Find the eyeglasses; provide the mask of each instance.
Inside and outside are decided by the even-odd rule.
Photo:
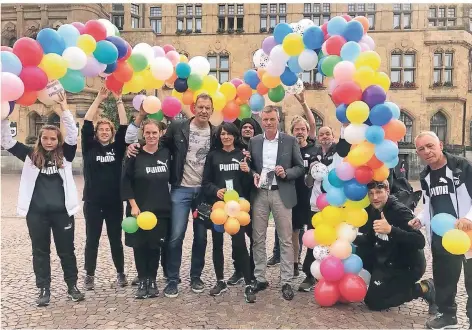
[[[382,189],[386,188],[386,186],[383,182],[379,182],[373,181],[367,184],[367,186],[368,189],[373,189],[377,188],[378,189]]]

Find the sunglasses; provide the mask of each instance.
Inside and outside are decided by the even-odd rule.
[[[367,188],[370,189],[383,189],[387,187],[383,182],[378,182],[374,181],[367,184]]]

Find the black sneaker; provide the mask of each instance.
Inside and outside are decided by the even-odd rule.
[[[94,290],[94,276],[86,275],[84,279],[84,284],[85,290],[90,291],[90,290]]]
[[[191,288],[194,293],[201,293],[204,291],[205,285],[203,281],[199,278],[196,277],[191,279]]]
[[[298,291],[303,292],[310,292],[316,282],[315,278],[313,277],[309,277],[307,276],[300,285],[298,289]]]
[[[426,286],[427,288],[427,292],[422,295],[422,298],[428,303],[429,307],[429,314],[430,314],[434,315],[438,313],[438,308],[436,304],[435,303],[435,297],[436,293],[434,283],[432,279],[428,279],[420,281],[420,285],[422,284]]]
[[[50,302],[50,289],[48,288],[41,288],[40,291],[39,296],[36,302],[37,306],[39,307],[48,306]]]
[[[223,281],[218,281],[216,285],[210,290],[210,295],[213,296],[218,296],[222,293],[228,290],[227,284]]]
[[[277,266],[275,265],[280,264],[280,257],[273,256],[268,260],[267,265],[268,267]]]
[[[254,303],[256,300],[256,296],[253,289],[250,285],[247,285],[245,289],[245,294],[244,292],[245,300],[248,303]]]
[[[127,278],[125,274],[123,273],[118,273],[117,276],[117,286],[122,287],[126,287],[128,284]]]
[[[178,296],[179,294],[178,285],[176,281],[169,281],[164,290],[164,295],[169,298],[174,298]]]
[[[294,273],[293,277],[296,278],[297,278],[301,275],[300,274],[298,266],[298,263],[294,263]]]
[[[243,280],[243,276],[240,272],[236,271],[235,271],[231,277],[227,280],[227,284],[230,285],[236,285],[242,282]]]
[[[138,284],[138,287],[135,293],[135,298],[138,299],[144,299],[148,297],[147,282],[146,278],[142,280],[140,280]]]
[[[251,285],[255,293],[265,290],[269,285],[268,281],[262,282],[255,280]]]
[[[76,302],[81,301],[85,299],[85,295],[82,293],[80,291],[77,287],[78,286],[74,285],[68,288],[68,296],[72,301]]]
[[[286,300],[292,300],[294,297],[294,293],[292,288],[290,284],[285,284],[282,286],[282,290],[283,298]]]
[[[147,297],[150,298],[154,298],[158,296],[159,296],[159,291],[157,286],[156,279],[150,279],[148,280],[147,293]]]
[[[133,286],[137,286],[139,283],[139,277],[137,276],[132,280],[131,285]]]
[[[451,316],[445,315],[441,313],[437,313],[436,316],[426,322],[426,327],[429,329],[458,329],[457,320],[456,316]]]

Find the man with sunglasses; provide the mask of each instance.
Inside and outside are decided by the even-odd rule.
[[[368,184],[368,196],[371,203],[367,209],[368,215],[368,221],[364,232],[358,236],[355,242],[359,250],[368,249],[372,251],[372,263],[370,284],[364,301],[369,309],[378,311],[397,306],[421,297],[431,305],[434,304],[434,296],[435,292],[432,280],[424,280],[417,282],[424,274],[426,265],[423,250],[425,243],[425,239],[421,232],[410,227],[407,223],[415,217],[410,209],[398,201],[395,197],[390,195],[389,185],[387,180],[380,182],[374,181]]]

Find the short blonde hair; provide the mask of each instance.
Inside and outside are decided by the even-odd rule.
[[[301,116],[296,116],[292,119],[291,124],[291,128],[290,130],[293,135],[294,126],[300,123],[304,124],[306,127],[308,132],[310,130],[310,126],[307,120]]]
[[[103,124],[109,125],[110,129],[112,133],[112,136],[110,140],[111,142],[114,138],[115,134],[115,128],[114,124],[108,119],[103,117],[98,120],[96,125],[95,128],[95,135],[96,135],[100,126],[101,125],[105,125]]]

